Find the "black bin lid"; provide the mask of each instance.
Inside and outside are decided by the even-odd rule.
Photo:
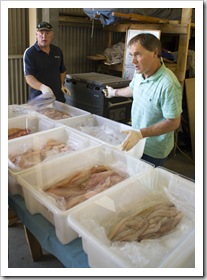
[[[83,82],[90,84],[93,84],[97,86],[104,87],[107,85],[113,86],[120,85],[120,84],[126,86],[130,83],[131,80],[115,76],[104,74],[102,74],[94,72],[89,72],[91,73],[83,73],[75,74],[71,74],[73,80]]]

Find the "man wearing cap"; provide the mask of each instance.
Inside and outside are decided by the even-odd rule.
[[[30,87],[30,91],[28,100],[30,101],[41,94],[51,97],[55,96],[56,100],[64,103],[66,100],[64,96],[64,93],[70,94],[69,90],[64,86],[64,83],[66,74],[66,70],[63,59],[63,54],[61,49],[55,45],[51,44],[53,37],[53,29],[51,24],[47,22],[42,22],[37,25],[36,39],[36,43],[32,46],[26,49],[23,56],[24,72],[25,78]]]

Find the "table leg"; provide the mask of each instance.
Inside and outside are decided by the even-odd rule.
[[[24,224],[25,235],[29,246],[29,248],[33,261],[38,261],[43,255],[42,249],[40,244],[36,238],[34,236],[25,226]]]
[[[18,217],[14,211],[15,210],[12,210],[9,206],[8,211],[8,226],[12,226],[21,221],[19,219]]]

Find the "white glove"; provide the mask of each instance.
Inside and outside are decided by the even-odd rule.
[[[43,84],[40,86],[40,90],[44,96],[44,98],[55,98],[54,94],[51,88]]]
[[[66,94],[67,94],[71,96],[71,93],[69,89],[63,85],[62,85],[61,89],[65,95]]]
[[[111,98],[116,96],[117,89],[113,89],[112,87],[108,86],[105,87],[107,88],[102,90],[104,93],[106,98]]]
[[[125,130],[127,131],[122,131],[122,133],[127,134],[128,134],[127,138],[123,141],[122,145],[122,149],[123,151],[127,151],[133,148],[139,141],[140,140],[143,138],[142,134],[140,130]]]

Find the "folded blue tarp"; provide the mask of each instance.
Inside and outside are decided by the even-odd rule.
[[[114,12],[118,12],[128,14],[138,14],[148,16],[172,20],[181,20],[182,10],[181,8],[117,8],[109,9],[111,8],[100,9],[88,8],[84,8],[83,11],[91,18],[96,20],[100,20],[100,21],[104,26],[112,24],[119,21],[121,19],[118,17],[116,17],[111,14]],[[193,8],[192,22],[194,22],[194,10]]]

